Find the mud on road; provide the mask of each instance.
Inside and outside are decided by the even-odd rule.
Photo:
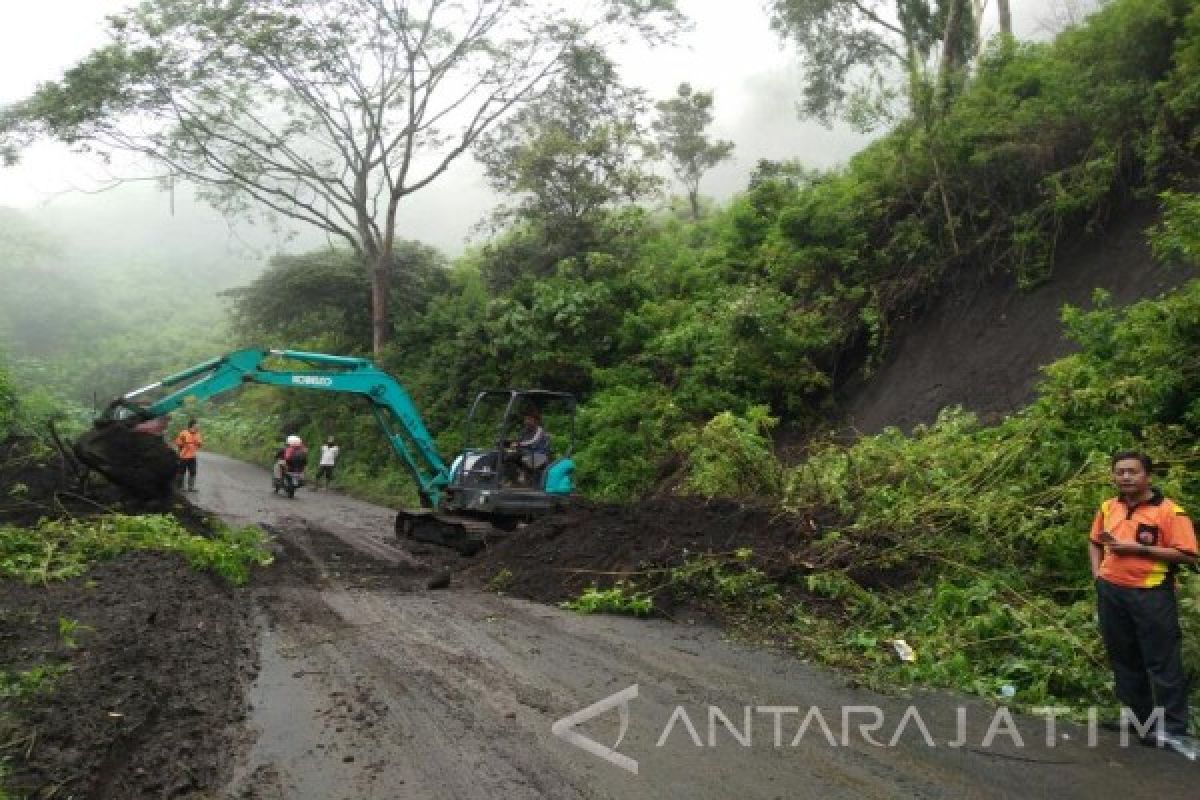
[[[1167,753],[1120,746],[1115,735],[1101,732],[1096,746],[1088,746],[1086,731],[1061,724],[1054,747],[1046,746],[1044,721],[1015,717],[1024,748],[1004,733],[985,743],[996,709],[978,701],[931,693],[889,698],[849,687],[844,678],[781,654],[739,645],[676,608],[675,621],[583,616],[482,590],[477,586],[494,568],[440,549],[395,540],[392,511],[331,493],[304,490],[294,499],[272,494],[265,470],[205,453],[195,503],[235,524],[256,523],[272,532],[276,561],[236,591],[168,556],[141,554],[115,560],[78,579],[35,590],[0,583],[0,645],[21,645],[7,664],[62,648],[54,617],[64,613],[84,624],[78,649],[57,654],[72,661],[58,694],[18,731],[28,757],[11,773],[28,796],[106,798],[194,797],[334,799],[415,798],[882,798],[1191,796],[1197,767]],[[618,693],[626,699],[627,730],[616,707],[580,723],[577,732],[599,744],[590,752],[552,733],[554,722]],[[634,557],[660,549],[661,541],[640,548],[628,528],[639,518],[617,514],[605,523]],[[535,532],[529,562],[551,568],[561,549],[552,531]],[[724,547],[729,533],[712,520],[697,519],[699,539]],[[430,590],[429,578],[452,570],[449,589]],[[498,560],[516,566],[523,554],[497,547]],[[610,747],[626,759],[621,767],[594,754]],[[757,522],[752,510],[734,510],[746,532]],[[929,734],[901,720],[914,706]],[[44,642],[16,636],[37,626]]]
[[[244,798],[712,798],[879,797],[1144,796],[1150,792],[1186,796],[1194,785],[1195,768],[1170,754],[1120,746],[1114,735],[1101,733],[1096,747],[1086,746],[1086,731],[1060,725],[1055,747],[1046,747],[1044,721],[1017,717],[1025,748],[1003,735],[982,746],[995,710],[986,704],[942,694],[887,697],[849,688],[842,678],[789,657],[724,641],[718,631],[680,617],[676,622],[586,617],[460,585],[466,562],[440,549],[407,546],[393,539],[391,511],[332,494],[304,491],[293,500],[270,495],[265,472],[224,458],[206,457],[198,503],[236,522],[261,521],[276,533],[277,561],[246,594],[257,631],[258,676],[247,688],[248,710],[227,794]],[[618,752],[638,762],[635,775],[552,734],[553,722],[631,686],[638,686]],[[877,706],[885,721],[871,739],[842,724],[843,708]],[[619,737],[618,713],[610,711],[580,725],[579,731],[609,748]],[[912,726],[887,746],[908,706],[917,707],[935,747]],[[833,744],[815,727],[796,738],[801,717],[813,706],[830,726]],[[772,716],[754,710],[768,706],[797,707],[801,714],[784,715],[779,746]],[[449,590],[425,589],[430,574],[448,567],[458,570]],[[694,739],[681,722],[663,734],[680,708],[696,728]],[[719,709],[748,742],[738,741],[711,712]],[[964,746],[953,747],[960,713],[966,721]],[[751,707],[752,732],[743,728],[745,707]]]

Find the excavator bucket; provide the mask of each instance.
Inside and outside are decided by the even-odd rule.
[[[177,455],[166,445],[161,435],[137,431],[125,421],[104,421],[74,441],[73,450],[79,460],[133,496],[146,501],[170,496],[178,467]]]

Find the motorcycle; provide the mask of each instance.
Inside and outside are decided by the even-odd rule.
[[[277,495],[281,490],[290,498],[294,498],[296,490],[305,485],[304,472],[288,470],[282,463],[278,463],[273,471],[273,490]]]

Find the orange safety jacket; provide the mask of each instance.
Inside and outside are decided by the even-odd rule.
[[[194,432],[188,429],[184,429],[179,433],[175,439],[175,444],[178,449],[178,457],[185,460],[195,458],[203,443],[202,435],[198,432]]]
[[[1192,523],[1181,506],[1166,498],[1158,490],[1154,490],[1151,499],[1130,508],[1119,497],[1106,500],[1095,516],[1089,540],[1096,545],[1104,545],[1102,534],[1107,533],[1117,542],[1172,548],[1193,556],[1197,555],[1197,541]],[[1172,565],[1156,558],[1133,555],[1119,555],[1105,549],[1098,576],[1115,585],[1134,588],[1151,588],[1159,586],[1167,579]]]

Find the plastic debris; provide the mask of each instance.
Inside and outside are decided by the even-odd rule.
[[[898,658],[903,662],[910,663],[916,661],[916,654],[912,647],[903,639],[895,639],[889,641]]]

